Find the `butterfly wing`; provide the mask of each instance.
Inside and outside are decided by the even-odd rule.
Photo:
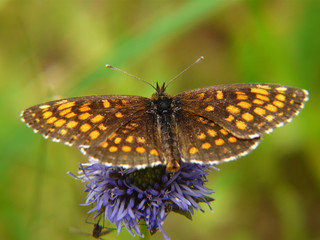
[[[21,113],[21,119],[24,122],[37,133],[41,134],[46,138],[72,146],[83,147],[88,147],[92,145],[98,144],[122,126],[128,123],[133,116],[138,116],[145,112],[149,103],[150,99],[136,96],[114,96],[110,95],[106,96],[95,96],[79,97],[53,101],[31,107]]]
[[[232,85],[223,85],[197,89],[184,92],[175,96],[174,100],[178,106],[186,111],[205,118],[215,123],[224,128],[238,138],[247,139],[253,139],[271,131],[275,128],[281,126],[290,120],[300,112],[308,98],[308,91],[287,86],[267,84],[234,84]]]
[[[245,155],[257,146],[261,139],[260,138],[248,139],[241,139],[235,136],[224,128],[212,121],[190,112],[182,110],[176,114],[177,126],[177,133],[182,161],[187,162],[194,162],[204,164],[212,164],[232,160],[238,157]]]
[[[91,162],[100,162],[105,163],[108,165],[141,168],[160,164],[164,164],[163,160],[159,135],[157,131],[155,119],[153,114],[145,112],[145,113],[139,116],[135,116],[126,124],[117,129],[117,130],[102,142],[97,144],[82,148],[81,151],[90,158]]]

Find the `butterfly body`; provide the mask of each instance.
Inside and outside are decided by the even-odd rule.
[[[179,150],[177,135],[177,130],[175,122],[176,122],[175,117],[180,110],[179,106],[176,100],[174,100],[169,94],[165,92],[165,84],[160,88],[157,83],[157,92],[150,98],[153,103],[153,116],[156,120],[156,124],[162,148],[163,157],[163,162],[166,163],[167,169],[168,171],[173,172],[178,171],[180,166],[179,162],[181,158]]]
[[[166,91],[166,86],[157,84],[156,91],[151,98],[136,96],[110,95],[79,97],[53,101],[31,107],[21,113],[22,120],[36,132],[52,140],[78,147],[84,155],[88,156],[91,162],[98,162],[113,166],[141,168],[157,165],[166,165],[168,171],[173,172],[179,170],[179,161],[207,164],[215,164],[231,160],[248,153],[258,145],[263,135],[284,124],[289,121],[300,112],[308,98],[308,91],[287,86],[268,84],[244,84],[222,85],[196,89],[184,92],[171,97]]]

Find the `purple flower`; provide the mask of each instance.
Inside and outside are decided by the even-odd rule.
[[[80,165],[78,177],[74,176],[75,178],[87,183],[84,190],[88,193],[84,206],[93,205],[89,213],[94,213],[94,217],[104,214],[104,218],[117,225],[117,233],[120,234],[123,224],[134,237],[134,231],[141,237],[143,237],[139,228],[139,224],[143,219],[152,235],[159,230],[162,232],[165,239],[170,239],[162,229],[162,225],[167,215],[171,212],[179,213],[191,219],[194,209],[204,211],[199,204],[203,202],[207,204],[211,210],[210,202],[214,200],[206,195],[211,195],[212,191],[204,186],[206,179],[208,168],[214,168],[207,165],[201,165],[193,163],[182,163],[179,171],[172,173],[166,172],[165,166],[148,167],[140,170],[106,166],[102,164],[94,163],[96,164],[86,164]]]

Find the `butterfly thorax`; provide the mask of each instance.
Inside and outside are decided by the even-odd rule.
[[[173,172],[178,171],[180,167],[179,162],[180,158],[180,154],[178,150],[177,132],[175,124],[175,107],[173,103],[173,98],[169,94],[165,92],[165,85],[163,84],[161,88],[157,83],[157,92],[152,95],[151,99],[153,103],[153,108],[157,124],[157,130],[160,137],[161,145],[162,146],[163,158],[166,164],[166,167],[169,172]]]

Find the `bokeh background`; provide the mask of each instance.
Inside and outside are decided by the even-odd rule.
[[[77,149],[45,140],[21,123],[19,117],[21,110],[33,105],[58,98],[98,94],[126,94],[151,96],[153,88],[123,74],[103,68],[105,64],[109,63],[154,83],[167,81],[174,76],[200,56],[204,56],[205,60],[188,71],[171,85],[168,91],[173,94],[194,88],[220,84],[257,82],[283,84],[309,89],[310,99],[301,113],[293,122],[266,136],[258,148],[249,155],[238,160],[220,165],[220,172],[211,172],[207,186],[214,190],[213,213],[204,205],[205,213],[196,212],[192,221],[173,213],[168,216],[163,227],[171,239],[197,240],[208,239],[320,239],[320,123],[320,2],[315,0],[243,0],[151,1],[147,0],[133,1],[33,0],[27,1],[1,0],[0,5],[0,134],[1,147],[0,174],[0,239],[91,239],[83,233],[91,234],[92,225],[85,222],[88,209],[79,205],[85,201],[82,184],[66,174],[67,170],[76,173],[79,163],[87,161]],[[124,229],[118,238],[115,233],[108,234],[105,239],[132,239]],[[157,232],[153,239],[163,239],[162,234]]]

